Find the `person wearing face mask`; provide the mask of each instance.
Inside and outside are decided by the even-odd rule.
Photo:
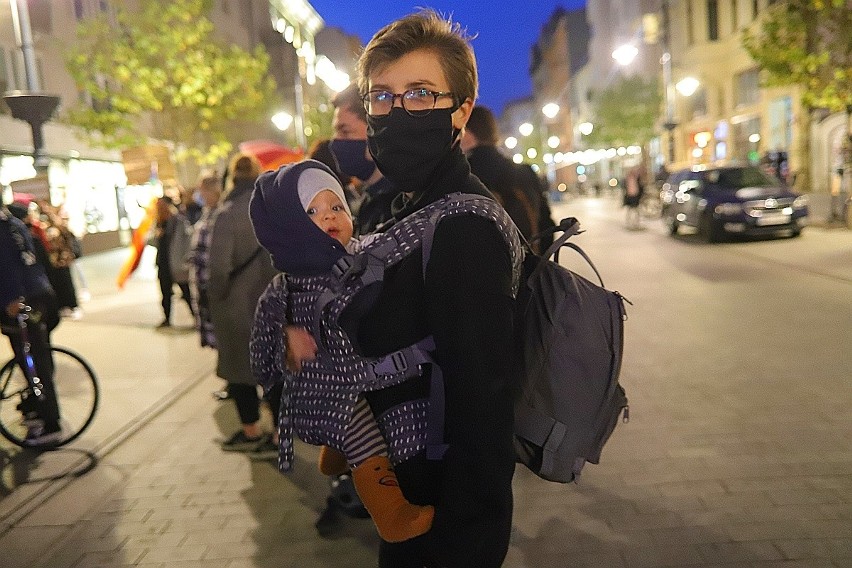
[[[329,146],[342,173],[358,180],[363,184],[361,188],[362,198],[356,210],[355,227],[355,235],[359,236],[374,232],[380,225],[392,218],[391,203],[397,193],[392,184],[375,165],[367,149],[367,116],[357,85],[353,84],[336,95],[332,102],[335,108],[333,118],[334,137]]]
[[[513,400],[518,388],[510,372],[513,365],[512,317],[520,251],[516,232],[503,233],[494,219],[482,215],[464,214],[443,218],[436,226],[428,259],[415,251],[387,270],[372,305],[359,314],[348,333],[365,356],[378,357],[432,336],[436,347],[432,355],[442,370],[444,391],[443,456],[421,452],[396,466],[397,478],[404,495],[411,503],[436,507],[432,528],[427,534],[399,543],[382,542],[379,551],[380,568],[495,568],[501,566],[507,552],[512,521],[512,479],[516,460],[513,448]],[[492,196],[472,173],[458,142],[478,95],[475,55],[461,26],[426,9],[393,22],[374,34],[358,61],[359,85],[367,114],[369,151],[380,172],[399,190],[392,207],[396,223],[455,192]],[[375,416],[380,417],[412,401],[428,397],[431,369],[428,365],[421,376],[401,384],[364,394]]]

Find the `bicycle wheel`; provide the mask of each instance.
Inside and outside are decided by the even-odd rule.
[[[57,441],[48,445],[39,445],[40,448],[60,446],[73,441],[91,424],[98,406],[99,396],[99,389],[96,375],[89,365],[81,356],[66,348],[54,346],[52,352],[54,363],[54,381],[61,417],[62,437]],[[0,434],[12,442],[23,447],[29,447],[25,439],[28,427],[24,421],[20,406],[32,394],[23,372],[13,359],[0,369]]]

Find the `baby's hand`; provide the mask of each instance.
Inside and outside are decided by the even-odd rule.
[[[284,329],[286,348],[286,362],[287,368],[290,372],[297,373],[301,370],[302,363],[306,361],[313,361],[316,357],[317,347],[314,339],[308,331],[304,327],[288,325]]]

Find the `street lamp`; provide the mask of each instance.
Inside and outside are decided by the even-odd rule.
[[[679,93],[684,96],[689,97],[695,93],[698,88],[700,84],[697,78],[691,77],[685,77],[685,78],[676,83],[675,87],[678,92]]]
[[[556,117],[560,110],[560,106],[557,104],[552,102],[547,104],[542,107],[542,112],[548,119],[552,119]]]
[[[665,115],[666,119],[663,126],[668,131],[668,164],[675,162],[674,136],[674,130],[677,124],[674,120],[674,88],[672,82],[672,74],[670,46],[670,21],[669,0],[663,0],[661,8],[662,10],[662,39],[663,53],[660,60],[663,68],[663,77],[665,93]]]
[[[272,123],[274,124],[276,128],[283,132],[288,129],[294,120],[292,115],[284,111],[281,111],[274,114],[271,118]]]

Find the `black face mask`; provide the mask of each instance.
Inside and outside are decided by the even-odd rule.
[[[451,114],[459,107],[433,109],[427,116],[411,116],[403,108],[394,107],[388,115],[379,117],[368,116],[368,148],[377,166],[384,176],[393,183],[401,192],[417,192],[423,188],[431,181],[430,176],[452,148],[458,137],[459,131],[453,127]]]
[[[337,161],[340,171],[347,176],[354,177],[362,181],[368,180],[373,174],[376,168],[375,164],[366,157],[366,152],[367,144],[366,140],[332,139],[329,144],[329,148]]]

